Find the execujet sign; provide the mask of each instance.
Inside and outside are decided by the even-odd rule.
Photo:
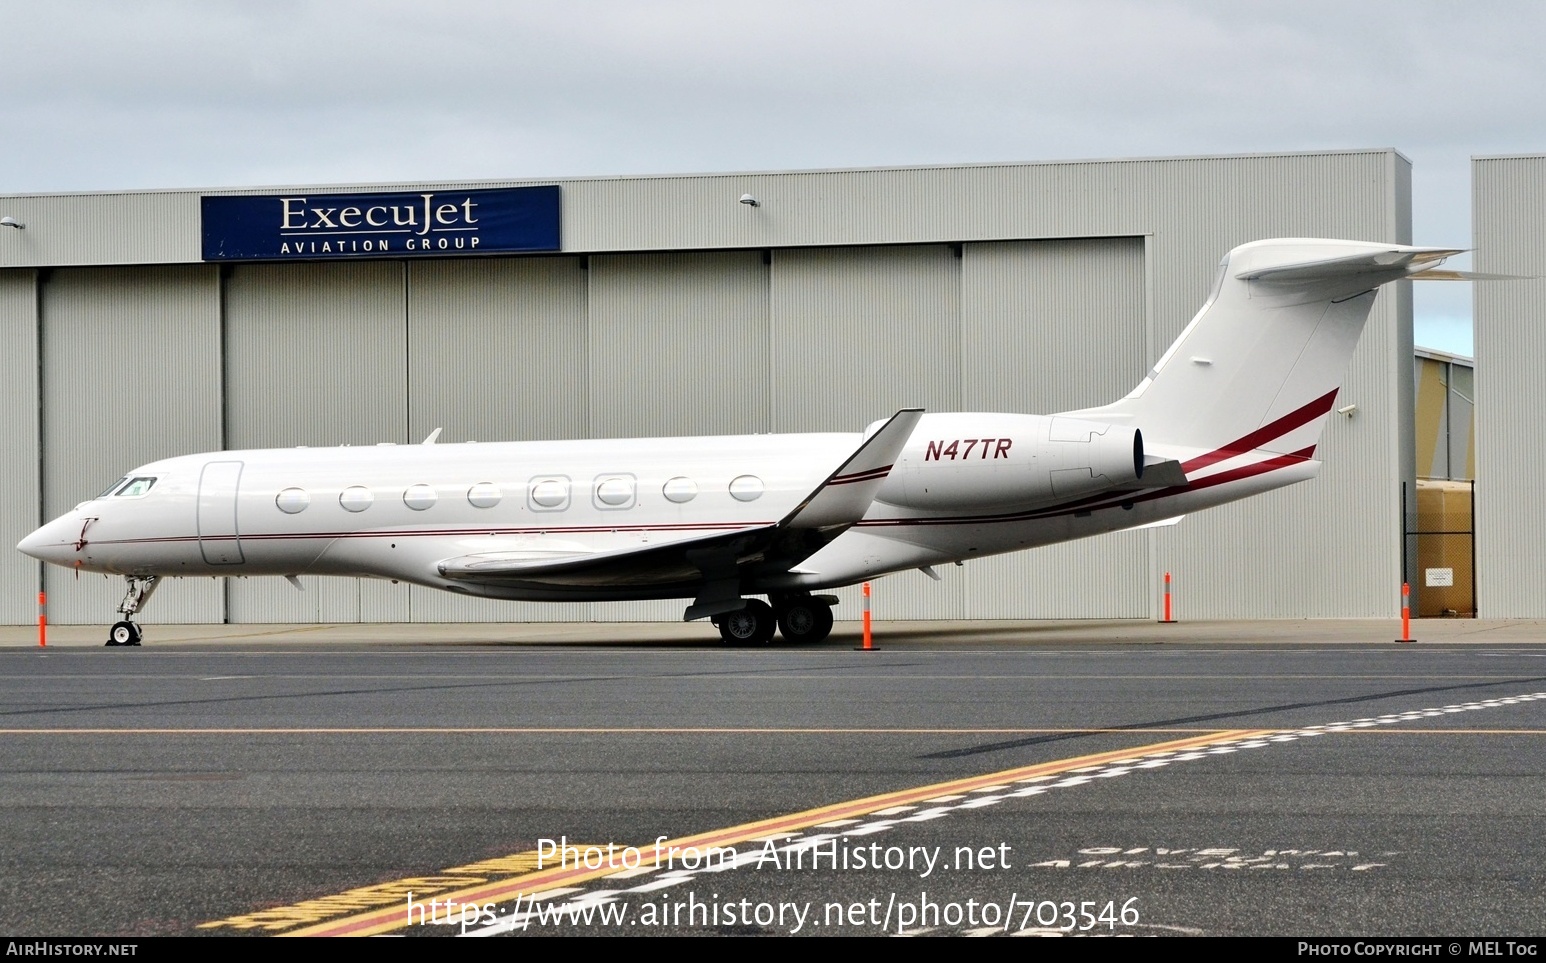
[[[485,190],[331,194],[297,192],[288,194],[205,196],[201,199],[203,259],[207,261],[258,259],[266,260],[490,254],[560,250],[558,185]]]

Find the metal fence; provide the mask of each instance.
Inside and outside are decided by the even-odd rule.
[[[1402,485],[1402,509],[1405,526],[1404,581],[1411,584],[1415,601],[1413,614],[1420,618],[1445,617],[1476,617],[1474,493],[1475,480],[1441,480],[1419,479],[1414,497]],[[1415,559],[1415,571],[1409,570]]]

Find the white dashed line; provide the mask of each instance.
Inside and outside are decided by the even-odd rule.
[[[1243,748],[1260,748],[1306,738],[1469,711],[1546,699],[1546,691],[1501,698],[1300,728],[1184,752],[1167,750],[1120,759],[1102,765],[1077,768],[1064,778],[1045,775],[1022,778],[1012,783],[981,787],[968,794],[941,795],[924,801],[935,805],[920,809],[909,804],[872,812],[870,822],[844,818],[817,825],[815,829],[842,829],[841,833],[827,832],[810,835],[778,834],[751,840],[764,845],[774,843],[779,854],[801,852],[843,837],[863,836],[883,832],[906,822],[923,822],[942,818],[955,811],[985,808],[1012,798],[1024,798],[1129,774],[1133,771],[1234,753]],[[744,863],[755,863],[763,850],[760,846],[756,854],[748,853],[698,871],[672,870],[660,872],[651,879],[627,890],[600,889],[582,893],[561,905],[596,906],[616,902],[619,893],[648,893],[695,880],[700,873],[729,871]],[[535,913],[520,910],[494,924],[461,935],[486,936],[526,929]],[[581,890],[572,886],[535,894],[543,903]],[[657,872],[651,867],[613,873],[603,879],[619,880]],[[1011,932],[1011,936],[1064,935],[1059,931],[1042,931],[1034,928]],[[960,931],[966,936],[987,936],[1003,932],[999,927]],[[934,926],[903,931],[895,935],[914,936],[936,931]],[[877,816],[899,818],[873,819]]]

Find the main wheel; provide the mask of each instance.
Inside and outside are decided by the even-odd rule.
[[[780,608],[777,621],[780,633],[786,641],[799,644],[817,643],[828,637],[833,625],[833,616],[831,608],[827,603],[811,597],[800,597],[787,602]]]
[[[139,627],[130,621],[121,621],[116,623],[111,627],[107,646],[139,646],[141,642],[141,633]]]
[[[762,645],[771,641],[776,625],[775,617],[770,606],[757,599],[749,599],[744,609],[719,616],[718,627],[723,640],[729,644],[750,645]]]

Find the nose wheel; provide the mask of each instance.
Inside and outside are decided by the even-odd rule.
[[[161,580],[159,576],[126,576],[127,590],[124,598],[118,608],[118,612],[123,616],[123,620],[114,623],[109,632],[107,646],[141,646],[142,634],[140,627],[131,619],[142,608]]]
[[[106,646],[140,646],[142,637],[141,629],[133,622],[125,620],[114,623],[110,630]]]

